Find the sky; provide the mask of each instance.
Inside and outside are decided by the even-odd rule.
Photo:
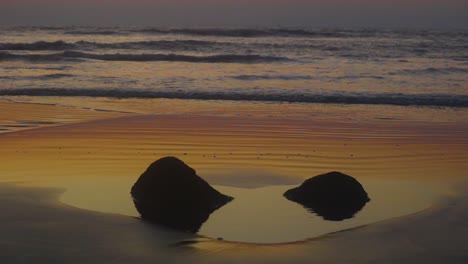
[[[0,25],[107,25],[193,27],[273,27],[277,26],[317,28],[321,27],[372,28],[415,28],[468,29],[468,0],[283,0],[99,0],[0,0]]]

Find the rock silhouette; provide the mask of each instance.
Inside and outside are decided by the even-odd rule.
[[[233,198],[225,195],[212,188],[208,183],[197,175],[195,170],[186,165],[184,162],[174,157],[166,157],[158,160],[151,164],[143,174],[139,178],[132,188],[131,193],[135,206],[143,219],[147,220],[173,228],[185,231],[196,233],[204,222],[207,220],[210,214],[232,200]]]
[[[350,176],[339,172],[332,172],[320,175],[311,178],[305,181],[298,187],[289,190],[284,193],[285,197],[290,200],[299,203],[309,210],[324,218],[325,220],[338,221],[351,218],[366,205],[370,200],[366,192],[362,186],[357,180]]]

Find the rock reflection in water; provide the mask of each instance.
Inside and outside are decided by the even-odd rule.
[[[324,218],[325,220],[336,221],[340,221],[351,218],[365,206],[370,200],[366,192],[362,186],[357,180],[350,176],[339,172],[331,172],[325,174],[319,175],[309,179],[304,182],[298,187],[289,190],[284,193],[285,197],[290,200],[299,203],[309,210]]]
[[[165,157],[154,162],[148,168],[140,177],[131,189],[131,193],[136,208],[143,220],[148,220],[152,222],[180,230],[196,233],[213,212],[232,200],[232,197],[224,195],[213,188],[205,181],[197,175],[195,171],[180,160],[174,157]]]

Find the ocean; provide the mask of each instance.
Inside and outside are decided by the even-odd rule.
[[[339,104],[356,104],[445,107],[468,108],[468,31],[410,30],[373,30],[260,28],[255,29],[207,28],[64,27],[2,27],[0,31],[0,96],[72,96],[127,98],[169,98],[186,99]]]

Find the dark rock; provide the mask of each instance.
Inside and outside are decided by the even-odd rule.
[[[139,178],[132,188],[131,193],[136,208],[143,219],[184,231],[197,232],[201,226],[208,218],[210,214],[232,200],[233,198],[225,195],[212,188],[209,184],[197,175],[195,171],[180,160],[174,157],[166,157],[153,162]]]
[[[289,190],[284,193],[285,198],[298,203],[302,205],[306,208],[327,220],[338,221],[351,218],[365,206],[370,200],[366,192],[360,183],[352,177],[339,172],[332,172],[320,175],[309,179],[304,182],[298,187]]]

